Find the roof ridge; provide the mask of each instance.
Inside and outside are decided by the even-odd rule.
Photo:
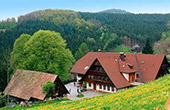
[[[30,72],[34,72],[42,74],[48,74],[56,76],[58,76],[58,75],[51,73],[44,72],[35,70],[28,70],[20,69],[15,70],[18,71],[25,71]]]

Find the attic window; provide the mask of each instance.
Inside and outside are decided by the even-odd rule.
[[[84,69],[86,69],[84,70],[88,69],[88,67],[87,65]]]
[[[117,59],[114,60],[117,62]]]
[[[141,62],[143,65],[144,61],[144,60],[142,60]]]
[[[133,68],[133,65],[129,64],[127,65],[131,68]]]
[[[123,65],[123,68],[125,68],[125,65]]]

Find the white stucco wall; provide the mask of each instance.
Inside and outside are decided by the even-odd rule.
[[[129,74],[122,73],[124,77],[125,77],[128,82],[129,80]]]
[[[104,85],[103,84],[101,89],[100,90],[100,85],[98,84],[96,84],[96,90],[100,91],[113,93],[115,91],[112,91],[112,87],[111,86],[107,86],[106,87],[105,91],[104,89]],[[109,90],[108,91],[108,87],[111,89]]]
[[[91,87],[89,87],[89,83],[87,81],[87,86],[86,84],[87,89],[94,89],[93,84],[94,83],[91,83]]]
[[[96,90],[99,90],[99,84],[96,84]]]
[[[76,76],[77,82],[83,77],[79,77],[77,73]]]

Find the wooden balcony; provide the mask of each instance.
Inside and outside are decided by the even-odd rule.
[[[89,72],[95,75],[98,75],[107,76],[105,72],[104,71],[102,72],[95,70],[89,70]]]
[[[103,80],[93,79],[95,83],[104,84],[112,84],[112,82],[110,81]]]

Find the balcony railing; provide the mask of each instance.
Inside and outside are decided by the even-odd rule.
[[[96,82],[105,83],[112,83],[108,80],[109,81],[99,79],[92,79]]]

